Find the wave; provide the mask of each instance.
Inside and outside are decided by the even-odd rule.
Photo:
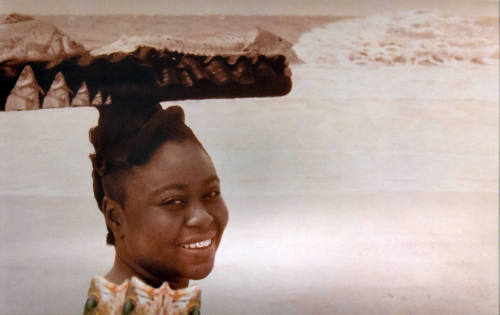
[[[387,65],[409,64],[422,66],[455,64],[459,63],[478,64],[498,64],[499,56],[499,36],[498,19],[455,16],[448,16],[432,11],[402,11],[375,15],[362,18],[354,18],[329,24],[322,28],[316,29],[302,36],[294,48],[300,58],[306,62],[320,64],[368,65],[372,64]]]

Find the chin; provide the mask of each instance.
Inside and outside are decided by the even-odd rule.
[[[198,274],[190,277],[191,280],[199,280],[203,279],[208,276],[210,272],[209,272],[202,274]]]
[[[213,268],[213,262],[202,265],[190,266],[185,273],[187,278],[194,280],[199,280],[204,278],[208,276],[212,270]]]

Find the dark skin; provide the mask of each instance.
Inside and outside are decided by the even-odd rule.
[[[187,140],[182,142],[166,142],[159,147],[146,164],[132,167],[125,175],[121,183],[125,193],[125,200],[119,202],[107,196],[103,200],[103,210],[107,224],[111,229],[115,237],[115,263],[105,277],[116,283],[120,283],[133,276],[138,277],[156,288],[167,280],[173,289],[188,287],[189,279],[200,279],[206,277],[213,268],[215,254],[228,220],[228,212],[220,191],[220,184],[214,166],[207,153],[195,141]]]

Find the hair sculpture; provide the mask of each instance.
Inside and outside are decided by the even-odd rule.
[[[164,110],[156,101],[144,101],[140,102],[128,102],[97,107],[99,111],[98,125],[90,129],[89,134],[90,142],[94,145],[95,153],[91,154],[93,186],[94,195],[99,209],[103,212],[102,205],[104,196],[108,195],[119,202],[123,202],[125,197],[117,179],[123,172],[133,167],[147,163],[153,154],[160,145],[168,141],[181,142],[187,140],[193,141],[202,146],[192,131],[184,122],[184,112],[180,106],[171,106]],[[111,228],[107,227],[108,231],[107,238],[107,244],[114,245],[114,238]]]

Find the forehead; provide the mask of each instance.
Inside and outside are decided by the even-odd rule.
[[[198,185],[207,178],[216,176],[216,171],[211,160],[205,150],[198,144],[193,141],[185,141],[181,142],[167,142],[161,145],[155,152],[147,163],[143,165],[133,167],[126,181],[131,190],[127,189],[127,191],[137,191],[139,187],[143,193],[151,191],[157,190],[159,185],[172,184],[178,184],[194,186]]]

